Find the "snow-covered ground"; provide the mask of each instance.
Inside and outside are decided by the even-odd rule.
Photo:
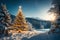
[[[50,29],[37,29],[37,32],[41,33],[45,33],[50,31]]]
[[[38,30],[28,31],[24,31],[21,33],[14,33],[10,36],[8,37],[4,37],[0,38],[0,40],[57,40],[57,39],[60,40],[58,39],[60,36],[59,34],[55,34],[51,33],[53,34],[48,34],[48,31],[51,29],[40,29]],[[55,38],[56,39],[54,39],[54,38]]]

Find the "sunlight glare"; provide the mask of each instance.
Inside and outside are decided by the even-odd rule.
[[[46,18],[47,18],[47,20],[51,21],[55,21],[56,17],[54,13],[50,14],[48,14]]]

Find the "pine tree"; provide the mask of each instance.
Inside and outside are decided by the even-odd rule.
[[[2,12],[0,12],[4,14],[4,19],[5,17],[4,22],[6,23],[6,27],[10,27],[9,26],[11,23],[11,18],[9,13],[6,7],[6,5],[2,4],[1,3],[1,8]]]
[[[44,29],[44,27],[45,26],[41,25],[40,29]]]
[[[53,0],[52,5],[53,3],[54,8],[53,6],[49,11],[49,12],[53,12],[55,14],[56,18],[54,22],[52,22],[52,25],[54,25],[54,28],[52,28],[51,32],[60,32],[60,1],[58,0]]]
[[[22,12],[21,6],[19,6],[19,9],[16,17],[13,24],[14,29],[16,27],[17,30],[26,31],[28,30],[28,25]]]
[[[1,26],[4,31],[4,34],[6,29],[7,31],[7,29],[10,25],[11,24],[11,20],[10,15],[6,7],[6,5],[2,4],[1,3],[0,15],[0,28]]]
[[[29,31],[32,31],[33,29],[33,27],[31,23],[30,22],[26,22],[28,23],[28,27]]]

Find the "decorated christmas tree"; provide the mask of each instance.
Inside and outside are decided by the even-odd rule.
[[[13,24],[13,28],[14,28],[20,31],[27,31],[28,29],[28,25],[22,12],[22,9],[20,5],[19,8],[19,9],[16,17]]]

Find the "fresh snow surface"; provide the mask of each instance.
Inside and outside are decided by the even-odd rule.
[[[8,36],[4,36],[0,38],[0,40],[59,40],[60,35],[58,34],[53,34],[55,33],[49,34],[48,33],[50,29],[40,29],[38,30],[28,31],[24,31],[21,33],[14,33],[10,36],[6,37]]]

